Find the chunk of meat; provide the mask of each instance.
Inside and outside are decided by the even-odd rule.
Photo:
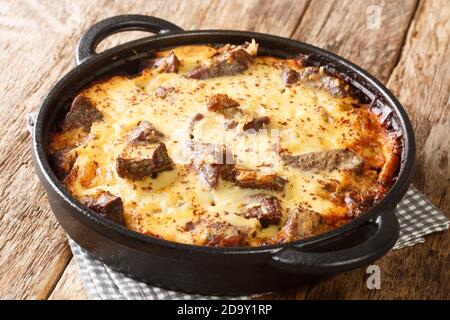
[[[234,166],[227,166],[222,169],[221,173],[222,179],[233,182],[236,185],[242,188],[264,189],[278,191],[282,191],[287,181],[283,178],[272,172],[268,172],[268,173],[255,170],[252,170]]]
[[[72,149],[68,148],[64,148],[54,152],[50,155],[49,160],[52,165],[52,167],[55,171],[55,173],[60,179],[64,179],[68,175],[74,164],[76,159],[76,152]]]
[[[300,77],[298,72],[292,69],[283,69],[281,75],[281,80],[283,85],[286,86],[290,86],[296,83],[300,80]]]
[[[193,167],[210,187],[214,187],[217,185],[222,167],[228,163],[233,163],[233,157],[231,152],[221,145],[217,145],[195,141],[189,141],[187,144],[191,154]]]
[[[357,217],[371,209],[375,204],[383,198],[386,193],[388,189],[381,184],[377,184],[365,190],[340,190],[330,193],[329,197],[332,202],[348,209],[347,215],[351,218]]]
[[[331,171],[337,169],[355,171],[359,171],[363,165],[363,159],[354,152],[348,149],[334,149],[332,150],[313,152],[298,155],[282,154],[281,156],[282,160],[288,165],[305,171],[314,170],[322,170]]]
[[[299,55],[298,53],[298,57],[296,61],[298,66],[302,67],[303,68],[308,66],[311,65],[310,58],[314,56],[308,54],[304,54],[300,53]]]
[[[278,224],[282,218],[282,212],[280,203],[278,198],[270,195],[263,194],[259,194],[251,197],[251,203],[248,204],[243,215],[246,218],[257,218],[260,222],[262,227],[266,227],[272,224]]]
[[[251,130],[258,131],[266,125],[270,123],[270,118],[266,116],[261,116],[263,117],[257,117],[248,122],[244,124],[243,129],[244,131]]]
[[[235,247],[244,246],[245,242],[245,235],[241,233],[235,232],[234,233],[228,234],[222,234],[212,235],[209,239],[207,243],[205,244],[206,246],[221,247]]]
[[[221,114],[227,119],[233,118],[236,114],[240,112],[239,107],[238,109],[239,104],[238,102],[230,98],[225,94],[215,94],[211,96],[208,102],[207,109],[212,112],[216,112]]]
[[[103,118],[103,114],[90,102],[88,98],[87,98],[82,95],[78,95],[73,101],[70,109],[62,123],[62,130],[68,130],[82,127],[85,131],[89,132],[92,125],[94,121],[99,121]]]
[[[179,59],[176,56],[172,51],[168,56],[156,58],[154,59],[150,59],[143,62],[143,66],[149,68],[155,69],[159,72],[170,73],[177,73],[179,69],[180,63]]]
[[[190,71],[187,75],[188,78],[195,79],[205,79],[223,76],[230,76],[242,73],[250,67],[257,50],[257,45],[254,43],[236,47],[232,47],[228,46],[217,55]]]
[[[325,90],[329,93],[334,97],[343,98],[347,96],[347,93],[346,84],[339,79],[338,78],[326,75],[322,77],[322,81],[321,88]]]
[[[247,235],[245,231],[229,224],[225,223],[212,222],[208,225],[207,230],[208,235],[204,245],[208,246],[217,247],[237,247],[245,245],[245,241]]]
[[[138,126],[132,130],[128,137],[128,141],[132,143],[155,143],[160,141],[164,134],[157,130],[152,123],[144,120],[144,121],[139,122]]]
[[[116,171],[121,178],[128,178],[134,180],[141,180],[154,174],[163,171],[172,170],[173,166],[173,162],[168,155],[165,144],[161,143],[155,143],[151,144],[133,144],[127,145],[123,151],[116,160]]]
[[[218,164],[199,164],[196,168],[197,172],[202,176],[204,180],[210,187],[213,187],[218,186],[217,185],[219,178],[222,165]]]
[[[224,109],[240,106],[238,102],[230,98],[228,95],[224,94],[215,94],[210,97],[207,107],[209,111],[218,112],[223,110]]]
[[[274,235],[273,239],[273,243],[284,243],[288,242],[303,239],[315,235],[323,226],[324,222],[320,214],[316,212],[302,207],[299,207],[292,210],[288,217],[287,221],[281,230]]]
[[[348,88],[347,84],[338,78],[330,75],[327,75],[322,67],[307,67],[302,69],[298,72],[299,80],[303,82],[311,85],[315,88],[324,90],[334,97],[339,98],[343,98],[347,96],[349,87]]]
[[[118,224],[125,225],[123,213],[123,206],[122,199],[119,197],[114,195],[107,191],[102,191],[93,196],[87,197],[81,200],[85,205],[102,216]]]

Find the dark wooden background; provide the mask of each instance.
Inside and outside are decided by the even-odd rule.
[[[450,166],[448,157],[450,136],[450,49],[449,45],[450,23],[450,2],[446,0],[405,0],[395,1],[373,0],[274,0],[184,1],[180,0],[124,1],[60,1],[40,0],[16,1],[0,0],[0,120],[0,298],[51,299],[82,299],[86,298],[64,233],[51,213],[46,196],[33,169],[30,153],[30,138],[25,125],[26,114],[37,109],[53,84],[74,66],[74,48],[82,33],[96,21],[116,14],[135,13],[152,15],[169,20],[186,29],[228,28],[264,32],[300,40],[328,49],[366,68],[391,89],[407,110],[415,128],[418,151],[413,183],[448,216],[450,205]],[[308,299],[334,298],[347,299],[381,299],[426,298],[449,299],[449,231],[428,236],[425,244],[390,252],[378,262],[382,272],[381,290],[367,290],[366,285],[367,271],[363,268],[307,284],[296,290],[271,294],[269,298]],[[100,45],[104,48],[142,36],[138,31],[113,36]]]

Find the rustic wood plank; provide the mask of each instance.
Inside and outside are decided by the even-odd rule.
[[[400,62],[394,71],[388,83],[388,87],[394,92],[408,112],[415,129],[417,148],[417,163],[413,182],[434,203],[446,213],[450,213],[450,194],[449,190],[450,174],[449,150],[450,122],[450,38],[450,7],[448,1],[439,0],[437,1],[423,1],[419,7],[407,39]]]
[[[382,81],[386,81],[397,61],[406,33],[417,3],[417,0],[404,0],[392,2],[387,2],[383,0],[361,0],[357,1],[347,0],[317,0],[310,3],[301,22],[292,37],[305,42],[313,44],[338,54],[366,69]]]
[[[0,298],[21,298],[36,299],[48,297],[71,257],[66,238],[50,211],[44,191],[40,185],[33,169],[30,156],[29,136],[25,127],[25,114],[36,109],[56,80],[73,67],[73,50],[82,32],[96,21],[116,14],[137,13],[153,15],[170,20],[187,29],[222,27],[253,30],[287,36],[291,34],[306,6],[307,1],[298,2],[289,0],[277,1],[186,1],[98,1],[42,1],[32,0],[16,2],[0,0],[1,13],[0,20],[0,67],[2,71],[0,117],[2,124],[0,128],[0,185],[2,185],[0,207]],[[128,40],[138,34],[129,34],[105,41],[104,46]]]
[[[51,294],[48,300],[87,300],[88,298],[84,289],[82,282],[78,273],[76,262],[73,257],[70,262],[67,266],[62,276],[58,282],[57,285]]]
[[[448,215],[450,202],[448,188],[450,177],[450,168],[448,160],[450,127],[449,111],[450,65],[449,57],[450,11],[447,1],[423,1],[418,8],[406,40],[406,44],[402,52],[401,58],[389,80],[388,85],[406,108],[415,128],[417,143],[417,164],[413,181],[441,210]],[[450,291],[449,254],[450,236],[449,232],[427,236],[426,243],[391,252],[377,262],[382,272],[382,281],[381,290],[368,290],[365,285],[366,279],[365,268],[339,275],[315,284],[307,294],[310,299],[327,299],[331,298],[348,299],[449,299]]]
[[[42,9],[37,1],[1,3],[6,6],[9,16],[2,16],[0,22],[2,45],[0,64],[3,71],[0,87],[2,94],[1,114],[2,126],[0,130],[0,156],[2,195],[0,203],[0,209],[2,213],[0,229],[0,298],[19,298],[38,299],[47,298],[70,259],[71,255],[65,236],[50,211],[44,191],[35,175],[30,156],[30,140],[25,125],[25,114],[36,108],[54,81],[70,68],[72,60],[71,51],[64,43],[68,40],[67,29],[61,27],[64,23],[61,17],[69,17],[71,8],[55,5]]]

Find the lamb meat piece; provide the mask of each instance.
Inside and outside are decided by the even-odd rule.
[[[204,245],[208,246],[217,247],[237,247],[245,245],[245,242],[247,234],[243,230],[229,224],[225,223],[212,222],[207,226],[208,233],[208,237]]]
[[[145,68],[150,68],[155,69],[160,72],[169,73],[177,73],[179,69],[180,63],[179,59],[176,56],[172,51],[168,56],[151,59],[143,61],[142,66]]]
[[[290,86],[296,83],[300,80],[300,77],[298,72],[292,69],[283,69],[281,75],[281,80],[283,85],[286,86]]]
[[[322,77],[322,81],[321,88],[328,92],[328,93],[334,97],[339,98],[343,98],[347,96],[347,91],[345,87],[345,83],[343,82],[339,79],[331,76],[326,75]]]
[[[273,243],[284,243],[288,242],[303,239],[315,235],[319,230],[323,226],[324,222],[320,214],[312,210],[300,207],[297,207],[291,211],[285,224],[281,230],[275,234],[273,239]]]
[[[179,69],[180,63],[179,59],[176,56],[172,51],[168,57],[167,57],[165,61],[164,72],[169,73],[177,73]]]
[[[358,191],[354,190],[350,190],[343,192],[336,192],[330,195],[331,201],[332,201],[341,205],[345,205],[348,209],[348,215],[351,219],[359,216],[371,209],[375,205],[383,198],[387,191],[386,187],[380,184],[375,184],[377,185],[372,186],[366,190]]]
[[[68,148],[64,148],[56,151],[49,155],[49,160],[54,170],[59,179],[64,179],[68,175],[74,164],[76,159],[76,152],[72,149]]]
[[[233,158],[231,152],[221,145],[217,145],[195,141],[188,141],[188,147],[192,155],[192,163],[194,168],[210,187],[214,187],[217,185],[222,167],[228,163],[233,163]]]
[[[215,77],[236,75],[246,71],[250,66],[254,57],[246,49],[254,44],[248,44],[225,50],[199,66],[190,71],[187,75],[188,78],[195,79],[207,79]],[[257,49],[255,49],[255,56]]]
[[[123,203],[121,198],[112,194],[107,191],[102,191],[93,196],[82,199],[82,202],[88,207],[102,216],[118,224],[125,225],[123,213]]]
[[[243,129],[244,131],[251,130],[258,131],[266,125],[270,123],[270,118],[266,116],[261,116],[263,117],[257,117],[248,122],[244,124]]]
[[[278,191],[282,191],[287,181],[284,178],[280,177],[275,173],[267,173],[259,171],[242,168],[234,166],[229,166],[222,168],[221,173],[222,179],[233,182],[236,185],[242,188],[264,189]]]
[[[205,246],[216,247],[234,247],[246,245],[246,238],[249,232],[248,229],[231,225],[229,222],[201,218],[200,219],[189,221],[184,225],[183,230],[191,233],[199,243]]]
[[[240,111],[238,107],[240,103],[230,98],[225,94],[215,94],[209,98],[207,107],[209,111],[221,113],[226,119],[230,119],[234,117]]]
[[[348,149],[334,149],[332,150],[313,152],[298,155],[282,154],[281,156],[282,160],[288,165],[305,171],[314,170],[322,170],[331,171],[336,169],[353,171],[357,172],[363,167],[363,159],[354,152]]]
[[[245,212],[242,214],[246,218],[257,218],[260,222],[263,228],[267,227],[272,224],[278,224],[282,218],[282,213],[281,206],[279,201],[276,197],[269,195],[263,194],[259,194],[251,197],[252,202],[246,206]]]
[[[199,164],[196,169],[198,173],[202,176],[204,180],[210,187],[214,187],[217,186],[222,166],[221,164]]]
[[[236,232],[228,235],[224,234],[219,234],[213,235],[210,237],[205,245],[207,246],[220,247],[235,247],[244,246],[245,242],[245,234],[244,234]]]
[[[132,130],[128,137],[129,142],[134,143],[155,143],[160,141],[164,134],[157,130],[152,123],[144,120],[140,122],[136,128]]]
[[[236,107],[240,106],[238,102],[228,97],[228,95],[224,94],[214,94],[214,95],[210,97],[207,107],[209,111],[218,112],[222,111],[224,109]]]
[[[309,66],[311,66],[311,58],[315,57],[312,55],[305,54],[299,53],[298,56],[297,60],[296,60],[298,65],[303,68]]]
[[[116,160],[116,171],[121,178],[128,178],[134,180],[141,180],[154,174],[163,171],[172,170],[173,166],[173,162],[168,155],[165,144],[161,143],[155,143],[151,144],[128,144]]]
[[[195,68],[188,73],[187,77],[193,79],[206,79],[223,76],[230,76],[242,73],[248,69],[253,59],[254,58],[243,49],[230,52],[226,52],[220,55],[213,58],[209,63],[205,63]]]
[[[84,131],[89,132],[92,125],[94,121],[99,121],[103,118],[103,114],[90,102],[90,100],[82,95],[78,95],[73,101],[70,109],[62,123],[62,130],[69,130],[78,128],[82,127]]]
[[[326,74],[324,70],[319,67],[308,67],[301,69],[298,73],[300,81],[307,83],[318,89],[321,89],[326,91],[331,95],[336,98],[345,98],[348,94],[348,89],[346,83],[336,77]]]

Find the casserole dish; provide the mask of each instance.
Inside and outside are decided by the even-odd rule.
[[[400,104],[384,86],[366,72],[349,62],[321,49],[296,41],[259,33],[221,30],[185,31],[166,21],[152,17],[132,15],[114,17],[97,23],[81,38],[76,54],[77,66],[55,85],[39,110],[33,133],[33,156],[38,174],[47,192],[50,204],[59,222],[71,238],[92,254],[110,266],[135,278],[164,287],[192,292],[220,294],[235,294],[259,292],[289,287],[318,276],[344,271],[370,263],[379,258],[393,246],[398,236],[399,226],[393,210],[408,188],[415,152],[414,136],[409,119]],[[401,134],[402,144],[401,162],[397,180],[383,199],[369,211],[349,223],[330,232],[306,239],[285,244],[246,248],[214,248],[182,244],[146,236],[123,228],[95,214],[73,198],[54,174],[49,164],[48,153],[49,131],[76,92],[93,81],[116,73],[135,73],[141,60],[153,50],[193,44],[238,44],[253,40],[260,44],[260,54],[278,57],[292,57],[299,54],[309,55],[312,64],[322,66],[343,78],[359,96],[385,115],[390,127]],[[110,34],[125,30],[147,30],[158,35],[126,43],[96,55],[95,46]]]

